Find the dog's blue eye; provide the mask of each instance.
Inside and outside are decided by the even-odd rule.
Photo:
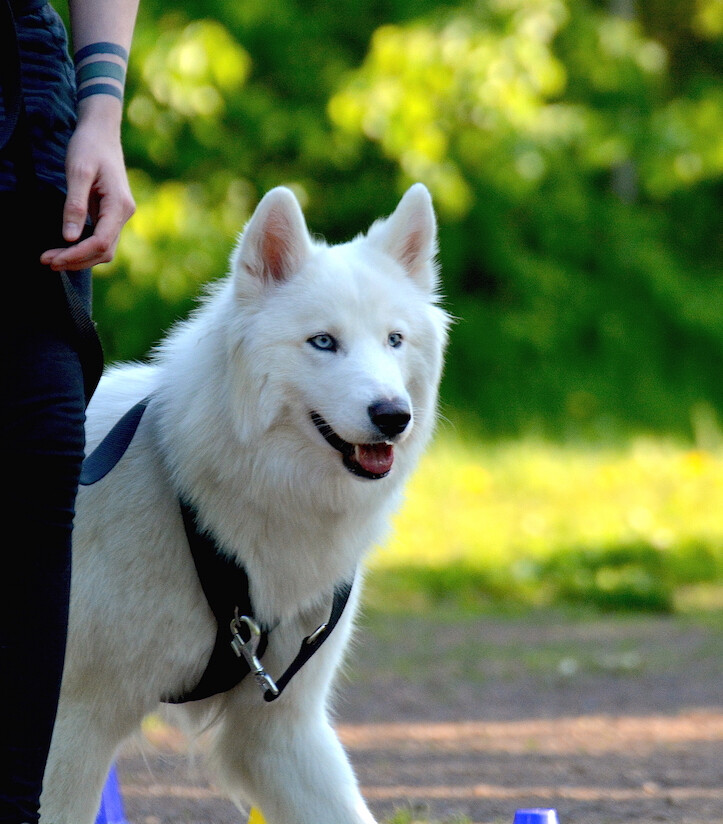
[[[391,347],[396,348],[400,346],[403,340],[402,334],[398,332],[394,332],[389,334],[388,338],[388,342]]]
[[[312,345],[315,348],[324,351],[336,352],[338,347],[336,339],[331,335],[323,333],[314,336],[308,339],[308,343]]]

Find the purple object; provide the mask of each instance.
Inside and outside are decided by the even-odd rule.
[[[514,824],[559,824],[557,813],[555,809],[541,809],[523,809],[515,811]]]
[[[115,766],[113,766],[110,772],[103,790],[100,807],[95,824],[128,824],[125,818],[117,773]]]

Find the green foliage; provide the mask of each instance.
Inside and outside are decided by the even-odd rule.
[[[540,579],[553,591],[555,601],[592,606],[607,610],[639,610],[659,612],[674,612],[676,589],[687,584],[711,583],[721,578],[720,560],[709,547],[702,545],[680,546],[675,553],[641,542],[633,544],[603,548],[566,550],[550,557],[539,569]]]
[[[719,73],[723,27],[718,0],[639,0],[633,20],[614,15],[608,2],[589,0],[498,0],[433,3],[429,0],[321,3],[197,0],[177,6],[143,0],[129,69],[125,148],[139,211],[124,232],[116,262],[97,271],[96,314],[110,360],[141,357],[174,319],[187,312],[206,281],[224,274],[235,238],[262,193],[279,183],[293,186],[305,208],[311,229],[333,241],[348,239],[390,209],[410,182],[422,179],[432,191],[440,217],[441,259],[449,307],[460,320],[455,326],[443,393],[449,413],[493,435],[527,432],[598,437],[642,428],[691,434],[691,411],[702,403],[723,410],[719,363],[723,358],[721,174],[723,167],[723,95]]]
[[[723,316],[717,309],[723,282],[720,269],[720,210],[714,207],[723,161],[723,100],[717,80],[704,69],[684,81],[686,96],[671,95],[667,50],[636,22],[614,17],[585,2],[501,0],[460,9],[434,25],[388,26],[376,31],[366,62],[331,103],[330,113],[343,129],[376,141],[410,178],[420,177],[430,184],[443,215],[442,253],[456,311],[463,319],[456,331],[446,386],[454,403],[476,409],[491,432],[558,428],[561,421],[580,432],[616,420],[639,426],[679,429],[695,400],[721,401],[720,385],[709,365],[722,354]]]

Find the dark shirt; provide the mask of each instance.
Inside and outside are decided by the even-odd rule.
[[[67,36],[63,22],[55,10],[48,4],[38,7],[38,2],[25,4],[20,0],[14,0],[17,40],[20,57],[20,75],[29,137],[37,176],[41,181],[65,192],[65,158],[68,142],[76,124],[76,101],[74,67],[68,53]],[[18,184],[13,147],[13,143],[0,150],[0,191],[16,190]],[[2,86],[4,79],[0,77],[0,123],[5,116],[6,91]],[[24,10],[28,5],[36,6],[29,11]],[[0,0],[4,4],[10,0]]]

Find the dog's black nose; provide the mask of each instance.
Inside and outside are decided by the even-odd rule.
[[[408,404],[402,399],[395,398],[390,400],[381,400],[369,405],[368,410],[371,421],[382,434],[388,437],[393,437],[403,432],[411,419],[411,415]]]

